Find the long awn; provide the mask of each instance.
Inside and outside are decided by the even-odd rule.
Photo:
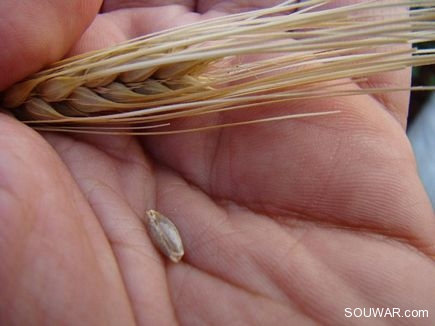
[[[227,123],[195,126],[180,129],[172,123],[177,119],[235,110],[249,110],[266,104],[320,97],[344,96],[424,89],[433,89],[429,86],[404,88],[346,87],[377,74],[435,63],[435,49],[419,49],[417,44],[435,41],[435,0],[368,1],[336,8],[324,8],[332,0],[311,0],[303,2],[292,0],[270,8],[226,16],[148,35],[106,49],[84,54],[61,61],[13,86],[2,94],[2,106],[7,108],[25,123],[37,129],[69,132],[149,135],[183,132],[293,118],[336,113],[332,111],[272,115],[261,119],[234,121]],[[391,15],[381,18],[377,14],[382,9],[391,9]]]

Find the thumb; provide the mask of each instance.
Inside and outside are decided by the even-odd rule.
[[[71,0],[67,1],[31,0],[26,1],[2,0],[0,4],[0,91],[46,65],[61,58],[81,35],[96,15],[103,0]]]

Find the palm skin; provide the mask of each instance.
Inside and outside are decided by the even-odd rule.
[[[11,325],[49,324],[94,325],[171,325],[177,323],[188,325],[255,325],[381,323],[408,324],[410,318],[380,319],[345,318],[345,308],[381,307],[429,310],[429,318],[411,320],[422,324],[434,322],[435,311],[435,223],[432,209],[418,177],[412,152],[404,131],[408,94],[394,94],[376,98],[371,96],[307,101],[289,104],[284,108],[267,108],[302,112],[333,108],[343,112],[333,116],[278,122],[199,133],[157,137],[129,137],[72,135],[50,133],[38,134],[3,113],[0,118],[0,256],[2,260],[0,267],[0,323]],[[126,9],[133,1],[106,1],[103,9],[109,12],[97,18],[70,52],[75,53],[105,45],[155,30],[242,8],[242,1],[205,1],[196,5],[204,15],[193,13],[190,1],[180,1],[180,5],[152,7],[152,1],[133,2],[141,7]],[[12,63],[12,54],[3,53],[0,60],[3,71],[0,84],[4,88],[65,52],[92,19],[101,4],[97,1],[72,1],[55,6],[85,6],[89,16],[83,15],[64,31],[66,37],[47,40],[52,46],[50,53],[23,42],[28,55]],[[183,237],[186,254],[181,264],[169,263],[157,253],[146,234],[142,220],[147,209],[157,209],[176,222]],[[374,85],[407,85],[408,72],[380,76],[369,81]],[[61,8],[57,14],[61,17],[72,12]],[[233,119],[228,114],[214,119]]]

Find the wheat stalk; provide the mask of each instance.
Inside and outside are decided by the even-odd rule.
[[[238,121],[225,124],[198,126],[186,129],[171,129],[170,121],[177,119],[233,110],[247,110],[260,105],[318,97],[354,95],[409,90],[388,88],[358,88],[346,86],[376,74],[435,63],[435,49],[418,50],[409,45],[435,40],[435,0],[394,1],[372,1],[331,9],[321,9],[331,0],[311,0],[305,2],[287,1],[278,6],[251,12],[237,14],[176,28],[135,39],[110,48],[65,59],[13,86],[2,94],[2,105],[12,111],[19,119],[37,129],[93,133],[130,134],[158,134],[190,131],[333,113],[332,111],[278,116],[249,121]],[[389,17],[381,19],[375,15],[380,9],[410,7],[408,12],[393,10]],[[248,59],[253,55],[257,56],[256,60]]]

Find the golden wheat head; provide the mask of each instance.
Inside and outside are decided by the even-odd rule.
[[[371,1],[330,9],[323,8],[330,0],[311,0],[305,2],[287,1],[275,7],[222,17],[141,37],[110,48],[80,55],[59,62],[13,86],[2,94],[2,104],[24,122],[40,130],[59,130],[73,132],[137,134],[155,134],[187,131],[171,128],[170,122],[177,119],[236,109],[249,109],[263,104],[325,96],[340,96],[404,90],[388,88],[348,89],[342,85],[361,80],[375,74],[435,63],[435,49],[419,50],[412,45],[435,40],[435,1],[422,0],[400,1]],[[304,116],[304,113],[288,116],[273,116],[260,120],[234,122],[228,125],[233,125]],[[375,13],[384,8],[391,8],[391,16],[381,18]],[[196,126],[194,130],[222,127],[227,125]],[[320,112],[306,115],[326,114],[332,112]],[[394,10],[406,7],[410,10]]]

